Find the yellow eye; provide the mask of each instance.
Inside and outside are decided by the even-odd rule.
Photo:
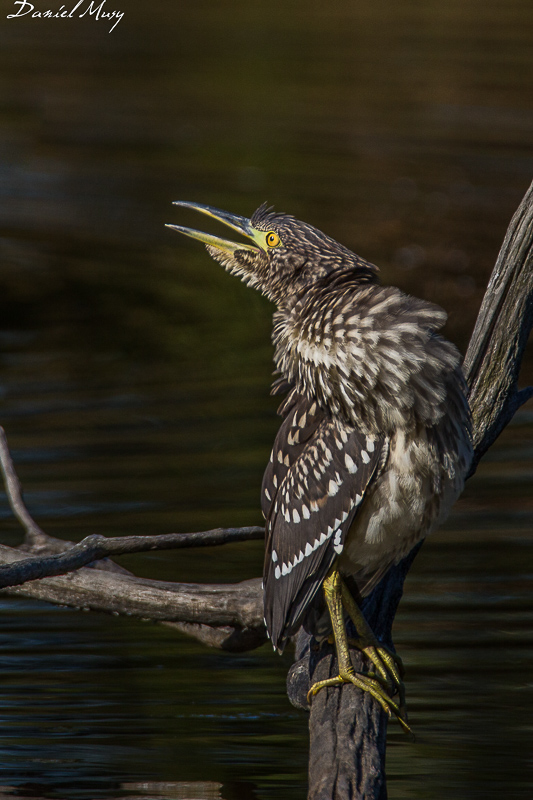
[[[280,238],[277,233],[273,232],[269,232],[266,236],[266,242],[269,247],[275,247],[280,244]]]

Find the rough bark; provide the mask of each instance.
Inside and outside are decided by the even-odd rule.
[[[212,645],[235,651],[257,647],[266,641],[263,618],[261,580],[254,579],[231,585],[184,584],[142,579],[126,573],[83,568],[67,574],[27,581],[22,585],[1,589],[2,593],[17,594],[71,607],[139,617],[156,621],[185,623],[182,630]],[[25,553],[0,545],[0,562],[11,565],[27,558]],[[202,627],[208,625],[214,628],[209,637]]]
[[[518,381],[522,357],[533,323],[533,183],[511,221],[485,294],[464,362],[465,376],[470,390],[469,401],[473,413],[475,457],[472,473],[483,455],[510,421],[518,408],[533,396],[533,387],[518,390]]]

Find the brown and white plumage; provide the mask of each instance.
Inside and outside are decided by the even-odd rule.
[[[262,483],[262,506],[267,528],[264,580],[265,621],[274,646],[280,650],[302,624],[314,629],[321,585],[333,565],[354,580],[360,596],[366,596],[389,569],[445,518],[463,486],[472,459],[471,426],[458,350],[438,334],[447,319],[443,309],[377,283],[376,268],[308,224],[260,207],[250,220],[204,206],[182,203],[212,216],[244,234],[254,243],[243,245],[175,226],[182,232],[204,241],[212,257],[275,302],[273,337],[278,380],[274,389],[289,392],[279,411],[283,418]]]
[[[316,402],[292,391],[282,408],[285,419],[278,433],[263,480],[262,505],[267,524],[267,535],[264,571],[265,619],[273,643],[281,650],[287,637],[300,627],[329,569],[343,551],[346,536],[362,502],[366,490],[381,470],[387,454],[386,440],[363,434],[320,410]]]

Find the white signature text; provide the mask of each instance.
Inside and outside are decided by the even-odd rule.
[[[80,0],[69,10],[64,4],[56,11],[50,9],[46,10],[38,10],[35,5],[27,0],[15,0],[14,6],[19,6],[15,13],[7,15],[7,19],[19,18],[28,15],[32,18],[52,19],[53,18],[68,18],[70,19],[76,16],[81,19],[87,15],[94,16],[94,20],[108,20],[114,22],[108,32],[112,32],[125,15],[122,11],[112,10],[107,11],[105,8],[107,0],[102,0],[98,3],[93,0],[87,4],[87,0]]]

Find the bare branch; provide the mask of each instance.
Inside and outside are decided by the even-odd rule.
[[[138,616],[167,623],[209,645],[234,652],[241,652],[261,646],[267,639],[262,616],[262,591],[259,587],[260,580],[245,582],[235,586],[218,586],[164,583],[139,579],[118,565],[108,560],[108,556],[149,551],[218,545],[264,538],[264,529],[256,526],[212,530],[203,532],[108,538],[93,534],[76,545],[47,535],[33,520],[22,499],[21,488],[12,460],[4,431],[0,427],[0,464],[9,501],[16,517],[26,530],[26,540],[18,550],[0,545],[0,590],[10,588],[10,592],[70,606]],[[80,570],[54,582],[49,578]],[[80,569],[89,564],[93,569]],[[24,584],[24,589],[13,588]],[[37,555],[26,556],[28,551]],[[94,567],[99,570],[96,578]]]
[[[264,538],[264,529],[259,527],[242,527],[244,528],[214,529],[209,531],[193,533],[176,533],[148,536],[134,536],[107,538],[97,534],[91,535],[62,553],[49,556],[38,556],[28,557],[21,561],[10,565],[0,566],[0,589],[20,585],[28,581],[68,573],[105,557],[150,551],[219,545],[231,542],[239,542]]]
[[[21,488],[19,480],[14,468],[8,446],[4,429],[0,426],[0,468],[2,472],[8,500],[14,514],[25,530],[26,534],[25,543],[30,546],[38,546],[45,543],[48,537],[35,522],[30,515],[22,499]]]
[[[472,409],[474,424],[475,466],[511,419],[517,409],[533,395],[533,387],[518,393],[517,384],[523,355],[533,323],[533,183],[511,221],[485,294],[464,362],[465,376],[470,389],[469,401]]]
[[[21,594],[54,603],[140,617],[146,619],[174,621],[246,628],[260,628],[263,624],[261,579],[248,580],[237,584],[212,585],[171,583],[138,578],[134,576],[83,568],[69,574],[27,582],[22,588],[9,587],[9,594]],[[24,554],[0,544],[0,562],[11,564],[25,558]]]

